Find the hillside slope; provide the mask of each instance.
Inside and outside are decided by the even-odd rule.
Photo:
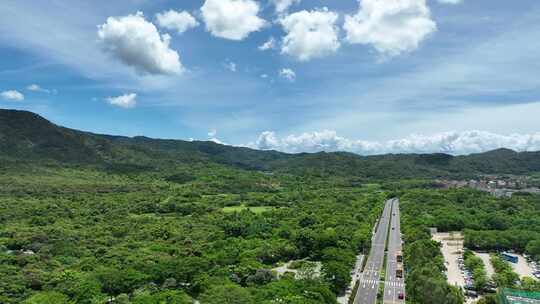
[[[72,165],[117,166],[132,166],[141,168],[156,169],[182,164],[199,163],[213,163],[230,166],[241,169],[284,172],[298,174],[331,175],[343,175],[377,179],[420,178],[455,176],[467,177],[479,174],[522,174],[532,172],[540,172],[540,152],[527,152],[519,153],[505,149],[466,156],[455,156],[444,154],[394,154],[365,157],[346,152],[289,154],[273,151],[260,151],[247,148],[222,145],[211,142],[153,139],[145,137],[127,137],[95,134],[66,128],[56,125],[36,114],[24,111],[0,110],[0,157],[27,162],[45,162],[50,161]]]
[[[88,133],[80,132],[68,129],[55,125],[38,115],[30,112],[6,110],[0,110],[0,155],[30,160],[48,158],[61,161],[70,162],[95,162],[101,159],[100,155],[111,148],[109,141],[99,138]]]

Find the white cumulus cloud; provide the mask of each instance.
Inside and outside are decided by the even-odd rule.
[[[109,104],[120,107],[125,108],[132,108],[136,106],[137,102],[136,100],[137,94],[133,93],[129,93],[131,94],[126,94],[115,97],[107,97],[106,100]]]
[[[360,8],[359,12],[354,15],[347,15],[345,18],[344,29],[346,32],[346,40],[352,44],[364,44],[373,46],[378,52],[386,56],[394,56],[417,49],[420,43],[430,34],[436,31],[437,27],[436,23],[432,20],[430,11],[425,0],[359,0]]]
[[[170,10],[165,12],[156,14],[157,23],[161,27],[169,30],[173,30],[178,32],[179,35],[190,29],[198,26],[199,24],[197,20],[189,13],[185,11],[179,12],[172,10]]]
[[[98,36],[104,50],[112,55],[124,63],[135,68],[137,72],[144,74],[179,74],[183,69],[178,53],[169,47],[171,38],[168,34],[161,35],[154,24],[145,20],[144,16],[142,12],[138,12],[134,15],[130,15],[121,17],[109,17],[106,23],[98,26]]]
[[[223,142],[217,138],[209,138],[208,141],[216,143],[216,144],[227,145],[225,142]]]
[[[280,78],[281,77],[291,82],[294,82],[296,79],[296,74],[292,69],[288,68],[284,68],[279,71]]]
[[[258,31],[264,27],[268,22],[258,16],[260,8],[258,3],[252,0],[206,0],[201,9],[203,19],[206,25],[206,29],[214,36],[231,40],[244,40],[250,33]]]
[[[226,143],[217,138],[218,131],[216,129],[212,129],[207,133],[208,137],[207,141],[213,142],[217,144],[221,144],[226,145]]]
[[[24,95],[18,91],[14,90],[8,90],[0,93],[0,97],[1,95],[2,99],[12,101],[23,101],[24,99]]]
[[[290,135],[280,138],[274,132],[268,131],[261,133],[256,141],[247,145],[252,148],[264,150],[274,150],[291,153],[327,151],[325,152],[345,151],[365,155],[370,155],[392,153],[444,153],[459,155],[484,152],[500,148],[508,148],[517,151],[540,151],[540,132],[531,134],[516,134],[504,135],[483,131],[448,132],[430,135],[411,135],[402,139],[383,141],[372,141],[356,140],[338,136],[336,132],[326,130],[318,132],[305,133],[297,135]]]
[[[289,8],[291,6],[294,4],[298,4],[302,1],[300,0],[271,0],[272,3],[275,7],[276,13],[280,14],[286,12]]]
[[[50,94],[56,94],[57,91],[53,89],[53,90],[46,89],[40,86],[41,85],[34,84],[30,84],[32,85],[29,85],[25,88],[29,91],[38,92]]]
[[[217,131],[216,129],[212,129],[208,132],[208,136],[211,138],[215,137],[217,135]]]
[[[264,51],[276,48],[276,41],[274,37],[270,37],[267,41],[258,47],[259,50]]]
[[[313,58],[322,57],[335,52],[339,49],[340,45],[338,34],[339,30],[335,24],[338,18],[338,14],[330,11],[326,8],[310,11],[303,10],[280,18],[279,22],[287,34],[283,39],[281,52],[295,57],[302,61],[308,61]]]

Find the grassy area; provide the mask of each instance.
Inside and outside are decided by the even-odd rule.
[[[271,211],[275,208],[274,207],[266,206],[258,206],[250,207],[243,205],[239,206],[234,206],[224,207],[222,210],[223,212],[228,213],[240,212],[246,210],[248,210],[254,213],[259,214],[265,212]]]

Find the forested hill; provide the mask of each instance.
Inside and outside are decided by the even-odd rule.
[[[478,174],[521,174],[540,171],[540,152],[527,152],[519,153],[505,149],[501,149],[485,153],[456,157],[445,154],[404,154],[371,156],[365,157],[350,153],[313,153],[289,154],[273,151],[262,151],[245,148],[222,145],[211,142],[152,139],[145,137],[126,137],[95,134],[66,128],[54,124],[39,115],[26,111],[0,110],[0,156],[4,164],[25,163],[56,163],[77,166],[94,166],[124,170],[152,170],[184,164],[216,163],[241,169],[321,175],[331,174],[353,176],[364,178],[407,178],[457,176],[466,177]]]

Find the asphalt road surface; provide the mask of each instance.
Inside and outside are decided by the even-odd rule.
[[[393,200],[388,200],[385,204],[384,210],[379,222],[378,228],[372,240],[372,246],[364,271],[360,276],[359,285],[354,302],[354,304],[376,304],[380,276],[380,272],[383,266],[386,243],[390,221]]]
[[[401,292],[405,296],[405,288],[404,279],[396,277],[397,261],[397,253],[402,251],[402,243],[400,227],[400,222],[399,199],[394,199],[392,209],[391,225],[387,251],[387,261],[385,282],[384,295],[384,299],[383,303],[388,304],[406,303],[404,299],[399,299],[398,296]]]

